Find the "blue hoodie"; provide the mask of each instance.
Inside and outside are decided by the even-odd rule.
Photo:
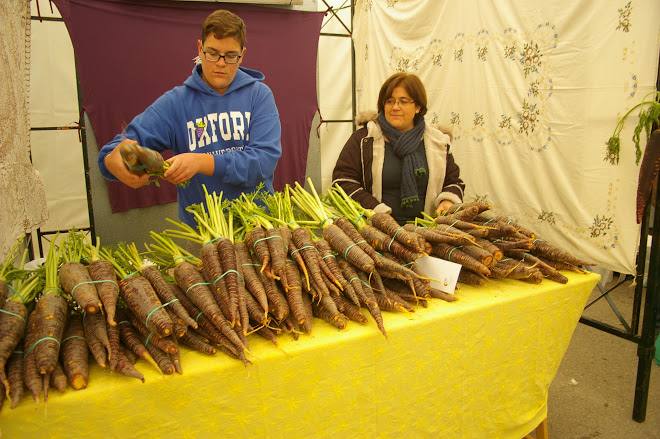
[[[117,180],[105,167],[104,158],[125,138],[136,140],[140,145],[157,150],[172,149],[176,154],[192,152],[214,154],[215,166],[213,176],[195,175],[186,187],[177,187],[179,204],[179,217],[191,226],[195,226],[192,215],[185,211],[186,206],[202,202],[204,198],[202,184],[206,185],[209,193],[222,191],[224,199],[234,199],[244,192],[251,192],[262,181],[268,191],[273,191],[272,181],[275,168],[281,153],[281,129],[278,111],[270,88],[263,83],[264,75],[258,71],[241,67],[224,95],[220,95],[205,82],[202,76],[201,65],[197,65],[182,86],[177,86],[161,96],[142,113],[134,118],[123,133],[117,135],[100,150],[98,162],[102,175],[108,180]]]

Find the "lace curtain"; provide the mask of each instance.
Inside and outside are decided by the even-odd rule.
[[[30,124],[28,110],[30,67],[30,3],[23,0],[7,0],[0,3],[0,27],[2,34],[0,41],[0,78],[4,78],[0,89],[0,256],[4,256],[7,250],[21,234],[34,230],[48,218],[44,186],[30,161]]]

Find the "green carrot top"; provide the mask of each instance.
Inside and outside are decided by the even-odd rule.
[[[636,163],[638,165],[642,154],[640,144],[641,131],[645,130],[646,140],[650,137],[654,124],[657,126],[660,121],[660,91],[656,90],[646,95],[641,102],[635,105],[631,108],[618,120],[613,133],[606,143],[607,145],[607,151],[604,160],[617,165],[619,161],[620,145],[620,134],[624,127],[624,123],[628,116],[636,109],[640,109],[638,122],[634,129],[632,139],[635,145]]]
[[[17,240],[12,246],[9,250],[5,257],[0,266],[0,280],[5,282],[9,281],[16,275],[20,274],[20,269],[15,267],[14,262],[18,253],[18,251],[23,242],[23,238],[21,235]]]
[[[364,208],[357,201],[353,199],[344,191],[342,187],[338,185],[334,185],[328,192],[326,197],[332,206],[343,216],[354,224],[359,230],[366,222],[366,218],[370,217],[374,214],[373,210]]]
[[[150,235],[154,242],[155,243],[145,245],[149,253],[149,258],[162,267],[168,267],[179,264],[186,261],[198,266],[201,264],[201,260],[193,255],[189,252],[176,244],[172,238],[163,233],[158,233],[150,230]]]
[[[59,284],[58,271],[60,260],[60,256],[59,249],[57,245],[57,240],[59,232],[52,241],[47,254],[45,264],[45,282],[43,290],[44,294],[52,293],[58,295],[62,293]]]
[[[63,262],[76,263],[80,263],[88,248],[89,244],[85,242],[85,237],[83,233],[72,228],[67,234],[63,241],[61,243],[61,249],[59,250],[60,256]]]

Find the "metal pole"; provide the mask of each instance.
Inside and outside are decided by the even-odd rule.
[[[89,222],[90,238],[92,243],[96,243],[95,226],[94,219],[92,198],[90,178],[90,173],[88,160],[86,128],[84,109],[81,96],[82,92],[76,69],[76,80],[78,103],[80,122],[79,120],[81,142],[82,146],[83,159],[85,182],[87,203]]]
[[[638,422],[644,422],[646,415],[651,368],[655,352],[654,346],[658,300],[660,292],[660,187],[660,173],[656,178],[654,215],[650,259],[648,271],[646,296],[643,319],[641,340],[638,346],[637,354],[639,358],[638,363],[633,412],[633,419]],[[650,212],[652,203],[647,204],[647,211]]]
[[[355,123],[357,107],[356,102],[357,97],[356,94],[356,67],[355,52],[354,41],[352,37],[354,26],[353,20],[354,16],[354,1],[351,1],[351,61],[352,83],[352,127],[354,132],[356,129],[356,121]]]
[[[643,288],[643,281],[645,272],[648,267],[645,266],[646,258],[648,233],[649,231],[649,215],[645,214],[642,218],[641,225],[641,232],[636,262],[637,272],[635,278],[636,285],[635,286],[633,303],[631,321],[631,326],[632,334],[634,335],[638,334],[642,302]]]

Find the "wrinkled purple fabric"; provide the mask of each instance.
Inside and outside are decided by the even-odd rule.
[[[166,1],[160,0],[134,2],[123,0],[54,0],[61,13],[73,42],[77,74],[80,85],[83,108],[90,118],[99,148],[106,143],[157,98],[169,89],[182,83],[191,72],[194,58],[197,54],[196,41],[201,38],[201,23],[210,12],[219,8],[228,9],[241,17],[247,25],[247,52],[242,65],[264,72],[265,82],[273,91],[281,119],[283,153],[275,172],[274,188],[279,189],[286,183],[304,180],[311,123],[317,107],[316,88],[316,61],[320,28],[324,13],[295,11],[276,8],[214,3]],[[166,181],[158,188],[151,186],[135,190],[116,182],[107,182],[112,212],[172,202],[176,199],[176,189]]]

